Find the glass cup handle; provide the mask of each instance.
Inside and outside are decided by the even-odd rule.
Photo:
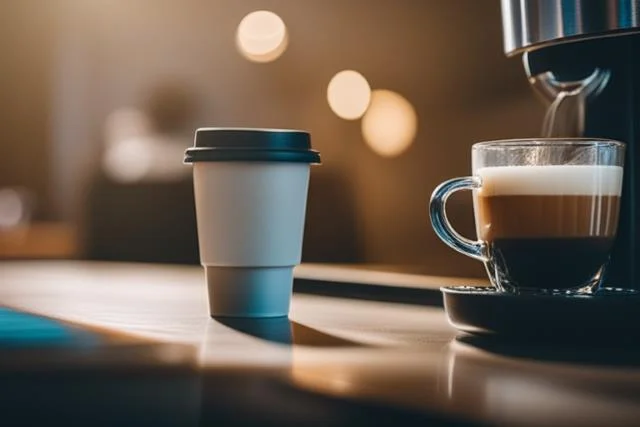
[[[434,191],[431,196],[429,212],[431,221],[435,232],[442,241],[455,250],[472,258],[485,262],[488,260],[486,252],[486,244],[481,241],[473,241],[464,237],[454,230],[446,215],[446,203],[448,199],[454,192],[462,190],[473,190],[481,187],[483,181],[478,177],[472,176],[451,179],[440,184]]]

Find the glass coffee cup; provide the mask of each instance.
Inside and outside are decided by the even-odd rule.
[[[573,138],[539,138],[475,143],[472,148],[472,176],[451,179],[438,186],[432,194],[430,205],[430,216],[435,233],[448,245],[457,251],[484,263],[491,283],[498,291],[514,293],[592,293],[600,286],[615,238],[618,222],[625,144],[612,140]],[[455,232],[446,216],[445,205],[449,196],[458,190],[472,190],[476,230],[479,241],[472,241]]]

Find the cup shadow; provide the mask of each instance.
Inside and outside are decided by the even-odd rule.
[[[268,318],[262,318],[258,319],[250,318],[217,318],[213,320],[237,331],[260,339],[274,343],[288,345],[331,348],[334,347],[357,347],[364,346],[364,344],[335,336],[318,330],[309,326],[296,322],[292,321],[286,317]]]
[[[568,340],[564,342],[558,340],[550,341],[532,341],[524,339],[519,340],[511,338],[506,340],[496,336],[470,335],[458,335],[455,340],[464,344],[495,354],[524,359],[534,359],[538,361],[569,363],[597,366],[626,367],[640,367],[640,344],[634,339],[615,342],[611,340],[602,341],[595,337],[591,340]]]

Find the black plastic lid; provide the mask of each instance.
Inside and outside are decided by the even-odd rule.
[[[226,161],[266,161],[308,163],[317,164],[321,162],[319,153],[311,148],[310,136],[308,132],[295,130],[273,129],[229,128],[201,128],[196,131],[194,147],[188,148],[185,153],[184,163]]]

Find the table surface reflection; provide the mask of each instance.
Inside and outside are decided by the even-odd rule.
[[[181,355],[199,372],[219,378],[230,373],[249,378],[258,372],[291,389],[353,403],[364,402],[412,413],[439,414],[445,424],[452,420],[489,425],[527,426],[532,425],[638,425],[640,421],[640,356],[638,349],[561,344],[505,343],[469,336],[458,336],[446,320],[442,308],[436,305],[403,304],[294,293],[290,318],[253,321],[238,319],[214,320],[209,318],[201,269],[194,267],[162,266],[58,261],[54,262],[7,262],[0,264],[0,305],[115,334],[114,342],[135,339],[173,345],[156,359],[168,361]],[[432,284],[451,285],[451,279],[408,277],[400,277],[414,287],[434,293]],[[374,286],[398,277],[362,273],[363,282],[372,282]],[[357,281],[357,273],[350,271],[348,280]],[[299,277],[308,277],[309,270],[303,270]]]

